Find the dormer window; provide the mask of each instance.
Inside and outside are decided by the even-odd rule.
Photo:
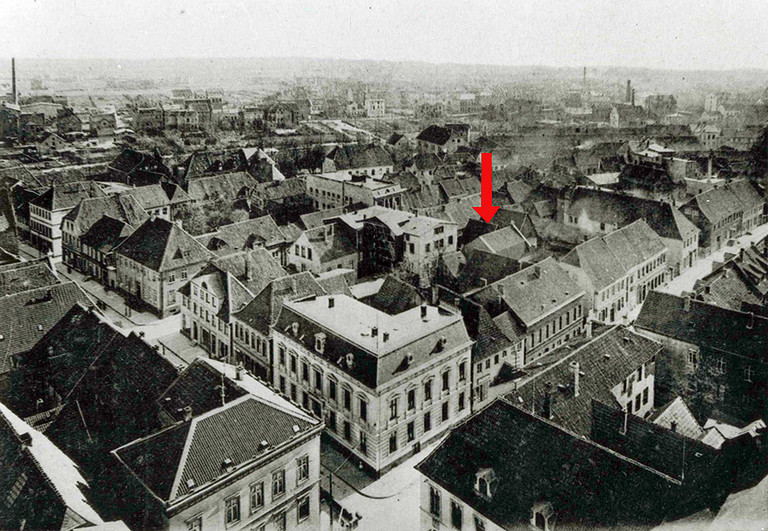
[[[547,502],[539,502],[532,507],[531,518],[530,523],[537,529],[548,531],[554,529],[554,511],[551,503]]]
[[[315,350],[320,353],[323,353],[324,351],[326,339],[326,334],[322,333],[319,333],[315,334]]]
[[[496,483],[496,478],[495,473],[492,468],[485,468],[480,470],[476,473],[475,492],[487,498],[492,498]]]
[[[298,335],[299,327],[299,326],[298,322],[293,322],[291,325],[291,329],[292,333],[294,336]]]

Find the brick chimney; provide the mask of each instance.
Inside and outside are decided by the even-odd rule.
[[[578,397],[580,393],[580,365],[578,361],[572,361],[569,365],[570,370],[572,375],[571,379],[574,397]]]

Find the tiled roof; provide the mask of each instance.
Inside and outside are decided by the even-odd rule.
[[[189,182],[187,192],[190,198],[196,201],[203,202],[220,200],[231,201],[245,196],[260,183],[246,172],[238,172],[236,173],[227,173],[206,177],[197,178]]]
[[[487,233],[480,236],[474,240],[465,244],[463,248],[465,253],[471,251],[476,250],[517,259],[522,258],[528,250],[528,246],[525,240],[520,233],[513,228],[509,227],[504,228]]]
[[[44,435],[27,424],[0,402],[0,467],[3,471],[3,479],[0,494],[4,502],[0,523],[7,529],[63,529],[63,523],[78,527],[102,526],[104,522],[87,496],[89,486],[76,464]],[[28,445],[22,441],[22,437],[28,438]]]
[[[713,268],[713,272],[697,281],[694,288],[697,299],[722,307],[741,310],[744,304],[761,305],[768,294],[768,260],[752,245],[718,267]]]
[[[576,529],[597,528],[612,528],[626,524],[663,520],[667,511],[677,502],[675,486],[666,477],[594,443],[574,436],[545,421],[502,400],[498,400],[455,428],[450,434],[416,469],[431,481],[448,490],[451,494],[469,505],[472,510],[504,529],[529,528],[533,506],[546,502],[550,503],[558,525]],[[476,474],[489,469],[493,471],[492,496],[475,491]],[[648,495],[638,497],[636,492],[653,493],[654,503],[648,503]],[[450,503],[444,498],[443,511],[450,511]]]
[[[652,291],[645,300],[634,326],[640,329],[719,352],[724,352],[768,363],[768,319],[751,314],[719,307],[692,299],[656,291]]]
[[[452,133],[450,129],[436,125],[430,125],[417,136],[417,140],[424,141],[439,145],[445,145],[451,137]]]
[[[163,271],[199,263],[208,259],[211,255],[198,241],[176,224],[160,218],[150,218],[134,231],[117,249],[118,253],[156,271]]]
[[[763,199],[752,184],[746,180],[732,182],[720,188],[714,188],[697,195],[688,204],[695,204],[706,218],[712,223],[716,223],[735,213],[751,210],[764,203]]]
[[[697,229],[679,210],[669,203],[583,187],[578,187],[574,190],[568,214],[577,217],[585,210],[590,219],[601,222],[618,226],[623,226],[643,218],[648,224],[660,237],[678,240],[685,240],[697,233]]]
[[[286,240],[279,226],[269,214],[260,217],[221,226],[214,232],[199,236],[195,239],[212,252],[220,256],[226,255],[234,252],[251,249],[261,246],[269,247],[281,244]]]
[[[120,220],[104,215],[89,228],[80,238],[80,242],[84,246],[97,249],[104,254],[111,251],[133,232],[133,227]]]
[[[227,471],[223,464],[228,458],[235,469],[259,459],[272,449],[294,438],[304,435],[316,426],[317,422],[290,412],[251,395],[247,395],[198,416],[115,450],[114,454],[159,498],[166,501],[173,501],[193,492],[196,488],[220,479]],[[269,444],[266,449],[260,449],[261,440]]]
[[[501,297],[507,306],[525,326],[530,326],[549,313],[562,306],[581,297],[585,293],[562,267],[552,258],[548,258],[491,284],[471,294],[472,299],[482,303],[486,301],[497,300]]]
[[[122,221],[136,228],[149,217],[134,197],[120,194],[111,196],[89,199],[84,199],[63,218],[73,222],[77,232],[81,234],[85,232],[95,223],[105,215]]]
[[[384,277],[384,281],[379,290],[373,295],[364,299],[363,302],[368,305],[390,315],[395,315],[416,307],[422,305],[423,299],[417,289],[409,284],[390,275]]]
[[[251,194],[256,197],[264,201],[280,201],[286,198],[306,194],[306,185],[304,179],[300,177],[294,177],[283,180],[265,183],[259,183],[252,189]]]
[[[588,275],[597,292],[628,275],[630,271],[664,251],[666,247],[658,235],[641,219],[603,236],[599,236],[578,245],[560,260],[580,268]]]
[[[362,168],[386,166],[392,166],[393,164],[391,155],[383,148],[377,145],[341,145],[336,147],[326,155],[326,158],[333,160],[336,170],[344,170]]]
[[[185,177],[187,181],[192,181],[204,176],[225,172],[229,173],[238,172],[245,172],[247,167],[247,161],[242,149],[233,149],[228,151],[216,152],[202,151],[193,153],[182,165],[185,169]]]
[[[326,220],[338,217],[344,214],[344,207],[338,207],[336,208],[328,209],[301,215],[300,219],[305,229],[313,229],[324,225]]]
[[[93,303],[75,282],[67,282],[26,291],[0,298],[0,334],[3,338],[0,342],[0,374],[9,371],[11,367],[11,356],[28,351],[74,306],[78,303],[89,306]]]
[[[245,323],[266,335],[271,327],[276,321],[285,300],[312,295],[318,295],[326,293],[310,272],[306,271],[271,281],[245,308],[236,313],[236,317]]]
[[[487,283],[493,283],[520,269],[520,264],[514,259],[509,257],[487,252],[482,250],[475,249],[469,251],[466,255],[466,259],[458,274],[452,283],[452,289],[460,293],[465,293],[471,290],[482,287]]]
[[[25,291],[58,284],[59,280],[57,276],[51,269],[47,259],[42,259],[28,262],[13,263],[0,266],[0,297],[3,297]]]
[[[149,209],[170,205],[170,200],[163,186],[159,184],[153,184],[133,188],[123,191],[120,195],[125,196],[129,196],[135,199],[142,209]]]
[[[613,327],[571,352],[561,349],[554,354],[538,360],[544,368],[519,383],[517,389],[508,395],[508,400],[523,409],[532,410],[541,415],[543,411],[547,383],[551,383],[552,411],[551,421],[579,435],[589,436],[592,416],[592,399],[598,400],[603,403],[617,405],[612,389],[637,370],[640,365],[649,363],[663,348],[659,343],[636,334],[623,327]],[[578,362],[580,372],[578,397],[574,393],[571,362]]]
[[[75,207],[81,200],[102,197],[106,196],[97,183],[92,181],[82,181],[67,184],[55,185],[51,187],[45,192],[30,202],[30,203],[50,211],[54,211],[71,208]]]

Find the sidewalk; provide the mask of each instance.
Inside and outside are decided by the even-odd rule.
[[[86,276],[74,269],[69,272],[67,266],[61,262],[54,265],[58,273],[61,277],[77,282],[90,296],[103,303],[109,308],[120,316],[121,319],[125,319],[135,326],[142,326],[154,324],[160,321],[159,317],[151,313],[130,308],[129,316],[125,313],[129,308],[126,303],[125,299],[114,291],[106,291],[103,285],[97,281]]]
[[[201,347],[193,345],[191,341],[179,332],[178,327],[176,332],[159,337],[155,340],[161,348],[161,353],[168,358],[171,354],[175,358],[182,361],[186,365],[191,364],[198,356],[209,357],[208,353]]]

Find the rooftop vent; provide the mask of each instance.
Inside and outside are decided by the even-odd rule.
[[[328,308],[334,308],[335,302],[335,301],[334,297],[329,297],[328,300]]]
[[[227,472],[231,472],[234,468],[234,464],[233,461],[229,458],[225,458],[222,462],[221,466],[223,467],[221,468]]]
[[[269,441],[263,440],[259,443],[259,449],[262,450],[266,450],[270,446],[268,442]]]
[[[299,433],[300,429],[301,428],[297,425],[295,423],[292,427],[294,433]]]
[[[196,487],[196,483],[194,479],[192,478],[188,478],[186,481],[186,485],[188,489],[193,489]]]
[[[383,332],[382,337],[383,342],[387,342],[389,338],[389,333],[387,332]],[[1,335],[0,338],[1,340]]]

